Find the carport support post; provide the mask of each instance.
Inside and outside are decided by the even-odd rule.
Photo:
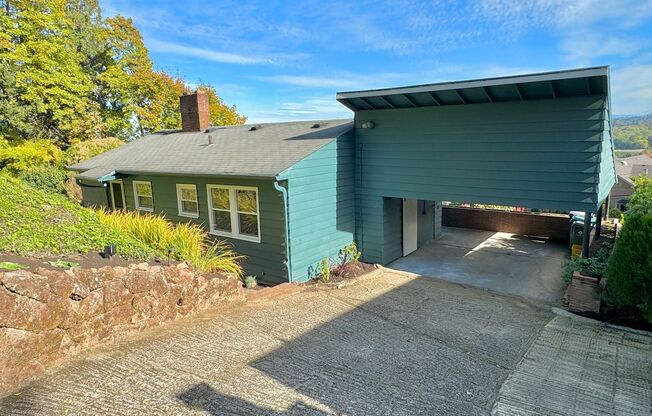
[[[583,232],[583,237],[582,258],[589,258],[590,235],[591,225],[591,216],[592,212],[585,212]]]
[[[603,213],[603,205],[601,204],[596,214],[595,238],[595,240],[599,240],[601,236],[602,215]]]

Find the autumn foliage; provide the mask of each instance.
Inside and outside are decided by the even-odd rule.
[[[181,123],[177,97],[191,88],[180,77],[155,69],[140,33],[129,18],[118,16],[103,18],[97,0],[0,0],[0,138],[6,143],[23,145],[24,140],[47,140],[65,149],[70,143],[99,138],[114,137],[124,140],[131,139],[162,129],[179,128]],[[223,103],[212,86],[203,84],[203,89],[208,92],[213,124],[242,124],[245,120],[234,108]]]

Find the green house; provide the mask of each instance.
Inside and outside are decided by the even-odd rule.
[[[233,244],[235,250],[245,256],[245,271],[266,282],[305,281],[313,276],[319,259],[336,256],[341,248],[355,240],[365,261],[385,264],[410,253],[437,236],[441,225],[441,201],[450,201],[520,206],[561,211],[579,210],[591,213],[599,212],[616,180],[610,124],[608,66],[537,74],[376,90],[337,93],[337,100],[354,112],[354,120],[329,120],[220,127],[209,127],[202,93],[182,97],[183,131],[161,131],[70,167],[77,172],[85,204],[163,213],[173,221],[192,221],[204,225],[210,233]]]

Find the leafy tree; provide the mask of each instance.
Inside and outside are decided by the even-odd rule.
[[[155,70],[140,33],[130,19],[120,16],[103,19],[97,0],[0,0],[0,138],[4,137],[19,144],[22,139],[49,139],[64,148],[73,142],[101,137],[135,138],[160,129],[180,127],[180,119],[178,97],[189,88],[180,77]],[[243,123],[246,119],[237,113],[235,108],[224,104],[211,85],[205,85],[209,98],[212,122],[218,125]]]
[[[616,148],[621,149],[644,149],[648,148],[652,139],[652,127],[641,125],[630,125],[628,126],[619,126],[614,129],[615,143]]]
[[[33,114],[33,121],[40,136],[64,142],[71,138],[97,136],[100,123],[97,104],[90,100],[93,85],[90,78],[81,65],[82,57],[75,44],[70,20],[66,12],[66,0],[42,0],[37,2],[26,0],[6,0],[3,5],[5,16],[0,22],[4,33],[0,62],[10,67],[9,73],[13,72],[16,90],[20,95],[20,101],[26,104]]]
[[[34,133],[34,120],[36,117],[36,112],[35,107],[23,101],[21,98],[20,90],[16,87],[16,67],[5,61],[0,61],[0,139],[4,136],[9,138],[20,137],[28,137]]]
[[[201,83],[200,88],[205,91],[208,96],[209,102],[209,107],[211,116],[211,120],[213,124],[218,126],[223,125],[233,125],[244,124],[247,118],[239,114],[238,114],[235,106],[229,106],[223,102],[221,98],[218,95],[214,87],[206,83]]]

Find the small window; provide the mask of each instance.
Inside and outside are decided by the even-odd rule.
[[[152,187],[151,182],[143,181],[133,181],[134,194],[135,204],[136,209],[143,211],[153,212],[154,207],[153,202],[153,198]]]
[[[199,217],[199,211],[197,193],[196,185],[192,184],[176,184],[178,207],[178,215],[186,217],[197,218]]]
[[[214,234],[246,240],[260,242],[260,228],[258,194],[257,188],[224,186],[218,185],[207,185],[210,227],[210,232]]]

